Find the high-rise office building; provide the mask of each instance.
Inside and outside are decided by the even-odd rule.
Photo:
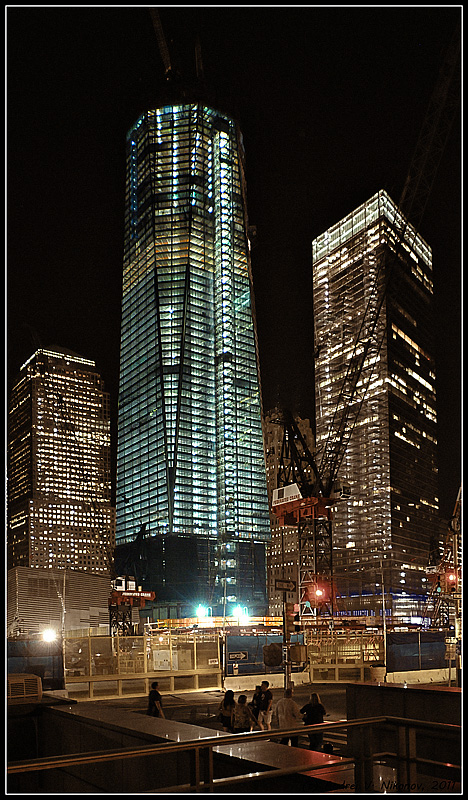
[[[187,103],[160,107],[142,114],[127,135],[127,175],[119,404],[117,487],[117,545],[144,539],[150,567],[136,578],[163,599],[180,601],[189,609],[202,602],[218,610],[235,603],[251,608],[265,605],[265,545],[270,535],[261,421],[261,406],[251,288],[242,138],[236,121],[204,105]]]
[[[43,569],[68,569],[107,575],[115,538],[115,509],[111,506],[110,455],[110,425],[109,398],[94,362],[60,348],[51,350],[39,349],[22,367],[11,393],[8,422],[8,568],[25,567]]]
[[[388,288],[367,362],[372,368],[363,374],[354,400],[357,404],[368,376],[365,398],[340,470],[340,478],[351,484],[352,498],[336,505],[334,517],[334,569],[338,593],[343,595],[343,608],[380,614],[383,583],[387,606],[399,617],[417,617],[426,592],[426,569],[432,538],[439,538],[436,413],[432,312],[432,255],[429,246],[407,223],[386,192],[381,191],[313,241],[313,282],[316,349],[316,432],[318,453],[324,448],[344,377],[352,358],[358,359],[367,339],[359,332],[366,308],[375,316],[379,297],[389,275]],[[354,350],[354,343],[361,336],[359,349]]]

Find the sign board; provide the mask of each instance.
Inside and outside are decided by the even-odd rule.
[[[238,651],[234,652],[229,652],[229,660],[235,661],[248,660],[248,651]]]
[[[286,591],[292,592],[296,590],[296,581],[284,579],[275,579],[275,590]]]
[[[169,650],[164,650],[153,650],[153,670],[156,671],[171,670],[171,655]],[[177,670],[178,666],[176,657],[174,664],[174,658],[173,656],[172,669]],[[177,651],[172,655],[177,657]]]

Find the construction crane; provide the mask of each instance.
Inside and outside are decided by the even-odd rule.
[[[172,72],[172,67],[169,50],[158,10],[153,7],[149,9],[158,44],[160,54],[163,61],[166,79],[170,77]]]
[[[423,619],[426,625],[431,628],[448,628],[453,625],[456,639],[461,638],[461,574],[460,541],[462,492],[460,487],[445,539],[442,556],[437,559],[435,563],[430,563],[426,569],[426,573],[431,581],[431,588],[428,594],[423,614]]]
[[[133,576],[122,576],[115,579],[112,584],[112,590],[108,599],[109,613],[109,629],[110,635],[114,635],[131,636],[134,632],[134,628],[132,620],[132,608],[140,609],[144,607],[147,600],[151,601],[155,599],[155,593],[152,591],[144,591],[137,584]]]
[[[283,437],[277,479],[278,488],[273,491],[272,508],[281,526],[294,526],[298,528],[299,550],[299,616],[302,623],[323,613],[333,618],[336,605],[336,592],[333,580],[332,507],[338,500],[350,498],[350,487],[346,485],[341,486],[335,479],[330,486],[323,479],[319,468],[301,432],[290,411],[285,410],[277,421],[283,426]]]
[[[374,365],[383,343],[383,336],[378,324],[384,301],[398,289],[395,277],[400,248],[414,242],[458,106],[458,82],[460,55],[460,31],[458,25],[451,41],[430,102],[399,203],[399,211],[392,222],[398,237],[394,254],[381,259],[368,303],[363,315],[320,460],[318,464],[306,444],[290,412],[285,411],[279,421],[284,430],[282,450],[276,488],[273,493],[272,508],[280,524],[297,526],[299,542],[299,614],[302,623],[316,619],[321,614],[330,615],[332,622],[336,601],[333,566],[332,507],[337,500],[349,498],[349,488],[338,484],[339,471],[374,373]]]

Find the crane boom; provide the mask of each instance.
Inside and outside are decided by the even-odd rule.
[[[458,25],[452,37],[433,92],[431,96],[426,114],[394,219],[393,224],[398,234],[398,247],[391,257],[381,258],[374,284],[360,326],[329,429],[319,468],[326,497],[336,480],[354,428],[358,419],[374,370],[373,366],[381,349],[385,332],[379,329],[378,323],[382,308],[391,288],[394,295],[398,287],[394,280],[399,253],[398,249],[404,241],[410,246],[415,241],[447,140],[458,108],[459,94],[458,82],[460,61],[460,29]]]
[[[154,28],[158,43],[160,54],[163,61],[166,76],[168,76],[172,69],[169,51],[159,13],[157,9],[151,6],[150,12]]]
[[[411,220],[417,231],[423,217],[445,146],[452,127],[454,118],[459,108],[459,73],[461,45],[460,28],[458,23],[453,34],[434,89],[432,93],[399,203],[399,207],[406,218]]]
[[[274,494],[273,509],[281,524],[297,524],[299,534],[300,610],[301,620],[311,609],[311,586],[318,573],[327,574],[330,580],[331,613],[333,617],[332,520],[331,509],[333,488],[336,484],[340,468],[369,386],[385,335],[385,326],[379,325],[382,309],[391,289],[392,293],[397,290],[398,278],[397,264],[403,243],[410,246],[415,241],[458,105],[457,84],[460,59],[460,31],[458,25],[449,47],[432,95],[401,197],[392,222],[397,238],[396,250],[390,255],[383,255],[379,262],[375,279],[343,381],[319,465],[295,431],[291,415],[286,411],[283,420],[284,434],[281,466],[278,475],[278,488],[298,481],[301,496],[287,501],[278,502],[278,494]],[[313,479],[306,480],[305,463],[312,469]],[[297,448],[297,442],[301,444],[302,452]]]

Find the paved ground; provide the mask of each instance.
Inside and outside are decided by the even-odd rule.
[[[222,690],[205,690],[168,693],[162,692],[163,704],[165,715],[168,719],[220,730],[222,726],[216,720],[216,715],[219,704],[225,694]],[[346,718],[346,686],[337,684],[315,684],[314,686],[296,687],[293,698],[301,708],[307,701],[311,691],[317,691],[327,712],[326,721],[337,721]],[[146,714],[147,702],[146,697],[132,697],[98,701],[104,705],[111,705],[125,710]],[[284,689],[272,689],[274,703],[284,695]],[[235,692],[235,699],[244,692],[250,702],[253,691]],[[307,737],[300,741],[300,746],[308,747]],[[337,743],[335,736],[335,751],[339,753],[339,735]]]
[[[219,704],[224,695],[224,690],[199,690],[195,691],[173,692],[162,692],[163,703],[167,717],[186,722],[188,716],[209,716],[214,715]],[[308,701],[311,691],[317,691],[328,714],[327,719],[333,721],[346,718],[346,686],[339,684],[314,684],[314,686],[296,687],[293,698],[301,707]],[[122,697],[114,699],[104,699],[97,702],[135,710],[146,710],[147,701],[145,697]],[[283,696],[285,691],[281,688],[272,688],[274,703]],[[244,692],[238,691],[234,692],[236,700],[240,694],[246,694],[249,702],[253,692],[248,690]]]

